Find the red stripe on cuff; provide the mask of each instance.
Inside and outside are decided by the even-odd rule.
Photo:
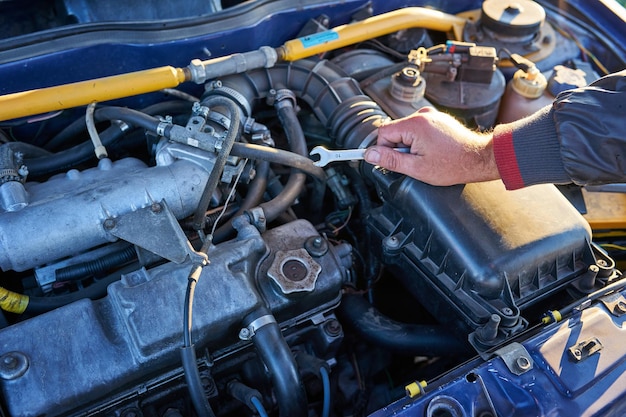
[[[521,188],[525,186],[518,164],[513,143],[513,136],[511,130],[506,130],[495,133],[494,131],[493,142],[493,148],[496,164],[501,177],[507,189],[512,190]]]

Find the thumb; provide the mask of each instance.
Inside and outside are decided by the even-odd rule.
[[[414,163],[415,155],[399,152],[390,147],[380,146],[375,146],[368,148],[364,155],[365,161],[371,164],[377,165],[388,170],[405,174],[409,174],[412,170]]]

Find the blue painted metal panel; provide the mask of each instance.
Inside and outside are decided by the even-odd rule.
[[[517,417],[540,416],[622,416],[626,414],[626,346],[623,342],[626,338],[626,316],[613,315],[604,304],[599,303],[562,322],[543,329],[522,343],[532,359],[532,369],[518,375],[509,368],[501,357],[497,356],[484,362],[477,360],[458,369],[428,386],[425,395],[412,399],[406,397],[372,414],[371,417],[395,416],[431,416],[444,415],[455,417],[490,415]],[[569,351],[585,341],[593,341],[602,345],[598,351],[579,361]]]

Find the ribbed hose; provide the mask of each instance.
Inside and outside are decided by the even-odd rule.
[[[441,356],[468,353],[470,347],[444,327],[437,325],[424,325],[401,323],[391,319],[378,311],[366,300],[360,296],[347,294],[343,296],[338,312],[342,321],[354,329],[359,335],[372,344],[395,353],[407,355],[432,356]]]
[[[257,329],[252,339],[255,348],[262,361],[268,369],[278,405],[280,417],[304,417],[308,415],[306,393],[301,381],[295,360],[275,320]],[[247,316],[243,323],[245,327],[259,318],[265,318],[272,317],[267,309],[262,308]]]
[[[109,254],[100,258],[68,266],[55,270],[55,278],[57,282],[68,281],[79,279],[94,275],[100,274],[114,268],[124,265],[137,257],[134,246],[130,245]]]
[[[204,227],[205,214],[209,206],[211,197],[219,182],[228,157],[234,144],[240,133],[241,119],[241,111],[235,102],[225,97],[212,96],[205,99],[202,104],[210,108],[212,106],[221,106],[226,108],[229,113],[231,122],[226,137],[218,154],[200,199],[200,201],[193,217],[193,225],[195,230],[200,230]]]
[[[357,82],[337,66],[327,61],[306,60],[284,63],[271,68],[263,68],[221,78],[223,87],[211,91],[210,95],[224,95],[239,101],[243,108],[250,108],[253,101],[266,98],[271,91],[283,88],[290,90],[309,105],[319,120],[326,126],[334,140],[334,145],[340,147],[365,147],[375,142],[378,125],[388,117],[380,107],[362,92]]]

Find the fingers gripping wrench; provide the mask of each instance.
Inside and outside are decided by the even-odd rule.
[[[310,156],[319,156],[319,160],[312,163],[319,167],[324,167],[331,162],[358,160],[363,160],[366,148],[341,150],[329,150],[322,146],[316,146],[310,151]],[[394,148],[394,150],[405,153],[409,153],[411,148]]]

